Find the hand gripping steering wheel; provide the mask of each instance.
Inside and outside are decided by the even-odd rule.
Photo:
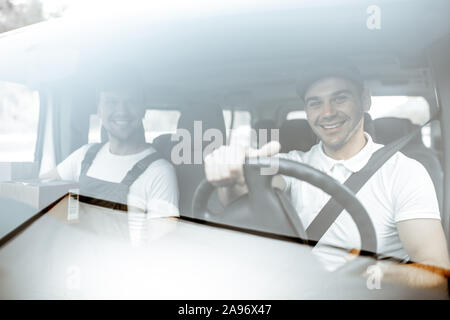
[[[361,239],[361,250],[371,253],[377,253],[377,243],[375,230],[368,213],[352,191],[344,185],[326,174],[308,165],[290,160],[277,158],[249,158],[244,165],[244,175],[250,192],[230,204],[220,213],[212,213],[207,210],[208,202],[216,187],[204,180],[200,183],[195,192],[192,204],[193,218],[240,228],[298,238],[305,240],[310,239],[304,228],[296,211],[287,196],[279,190],[272,187],[271,182],[273,175],[264,175],[260,174],[262,168],[278,168],[277,173],[283,175],[299,179],[321,189],[335,199],[350,215],[358,228]],[[333,224],[332,220],[328,227]]]

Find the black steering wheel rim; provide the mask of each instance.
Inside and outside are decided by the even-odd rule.
[[[377,253],[377,241],[374,227],[369,215],[364,207],[351,190],[347,187],[328,175],[308,165],[298,162],[286,159],[278,158],[250,158],[244,165],[244,172],[251,170],[277,166],[277,174],[288,176],[307,182],[314,186],[319,188],[331,196],[350,214],[358,229],[361,240],[361,250],[372,253]],[[192,212],[195,218],[202,219],[207,209],[208,201],[212,193],[216,187],[211,184],[206,180],[203,180],[196,189],[192,204]],[[248,185],[249,189],[252,187]]]

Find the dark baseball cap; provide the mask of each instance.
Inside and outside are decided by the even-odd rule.
[[[364,86],[364,81],[358,68],[344,59],[336,59],[332,60],[324,60],[312,63],[299,74],[296,86],[298,95],[303,99],[306,92],[312,84],[324,78],[333,77],[342,78],[350,81],[356,85],[359,90],[362,90]]]

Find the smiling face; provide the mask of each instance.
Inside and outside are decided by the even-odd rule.
[[[363,135],[363,118],[364,112],[369,110],[370,106],[370,96],[368,97],[366,91],[362,91],[354,84],[350,81],[343,78],[329,77],[318,80],[310,85],[305,94],[305,109],[308,121],[312,129],[321,140],[325,148],[335,151],[339,150],[346,146],[357,135]]]
[[[99,112],[102,124],[109,136],[123,142],[135,138],[139,135],[142,135],[142,120],[145,114],[145,110],[142,97],[137,90],[131,89],[122,89],[124,90],[104,91],[100,92],[99,107]]]

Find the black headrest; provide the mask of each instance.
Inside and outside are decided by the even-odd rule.
[[[375,136],[375,130],[373,121],[369,113],[365,112],[364,115],[364,131],[368,133],[369,133],[372,138]]]
[[[262,119],[257,121],[256,121],[254,125],[254,128],[258,130],[259,129],[272,129],[276,128],[276,123],[274,120],[270,119]]]
[[[271,136],[273,135],[272,134],[271,130],[273,129],[277,129],[275,120],[270,119],[262,119],[255,122],[254,127],[256,131],[256,135],[258,146],[261,147],[263,143],[271,141],[276,138]],[[266,131],[266,135],[267,139],[265,139],[266,141],[261,140],[263,141],[260,142],[260,129],[265,129]]]
[[[222,134],[222,143],[226,143],[226,138],[225,123],[222,109],[218,106],[201,106],[191,106],[187,109],[183,110],[179,119],[177,129],[185,129],[189,131],[191,135],[191,142],[190,142],[192,153],[193,151],[192,157],[196,158],[199,156],[203,158],[203,150],[212,142],[203,140],[204,133],[209,129],[218,129]],[[201,130],[201,138],[202,144],[195,143],[194,140],[199,138],[195,136],[200,132],[194,133],[195,121]],[[196,154],[200,152],[200,155]]]
[[[193,106],[188,109],[182,110],[177,127],[179,129],[184,129],[189,131],[191,138],[190,144],[193,151],[195,146],[197,146],[194,142],[194,122],[198,121],[201,126],[202,136],[206,130],[213,128],[220,130],[225,140],[225,126],[222,108],[213,106],[208,108],[204,107],[202,108]],[[166,159],[170,159],[172,148],[179,140],[172,140],[172,134],[164,134],[155,138],[152,144]],[[202,142],[202,149],[197,151],[202,152],[205,147],[211,142],[203,140],[201,136]]]
[[[317,141],[316,135],[315,135],[307,121],[308,120],[302,119],[285,120],[280,129],[280,136],[281,152],[284,153],[288,152],[292,150],[308,151]]]
[[[373,123],[375,131],[375,141],[382,144],[387,144],[402,137],[406,135],[416,129],[420,126],[414,124],[408,119],[390,117],[386,117],[373,120]],[[417,135],[413,140],[412,143],[419,144],[423,144],[421,137],[421,135]]]
[[[213,128],[218,129],[225,135],[225,123],[222,109],[218,106],[194,106],[192,105],[182,111],[178,123],[178,128],[188,129],[187,130],[192,133],[194,132],[194,121],[201,121],[202,130],[203,132],[209,129]]]
[[[165,134],[157,136],[154,140],[153,139],[152,145],[159,153],[163,155],[164,158],[170,162],[171,160],[171,152],[173,144],[171,138],[172,138],[172,134],[168,133],[170,134]]]

